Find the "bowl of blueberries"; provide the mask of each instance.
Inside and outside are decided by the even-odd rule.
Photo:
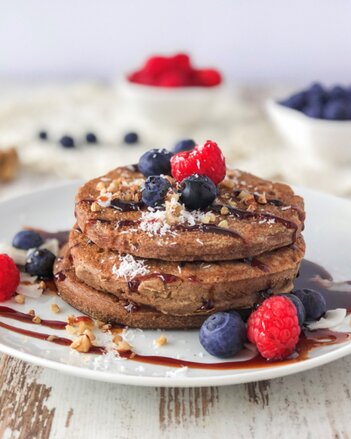
[[[209,116],[215,105],[218,96],[222,91],[223,79],[218,69],[208,68],[195,68],[188,54],[179,53],[172,56],[162,56],[158,55],[149,57],[145,62],[142,67],[124,76],[118,83],[119,92],[131,109],[142,118],[150,122],[177,125],[185,125],[199,122]]]
[[[273,123],[283,138],[296,150],[303,153],[311,153],[334,162],[344,164],[351,163],[351,88],[338,85],[328,88],[319,83],[313,83],[310,87],[292,94],[284,99],[276,100],[271,99],[267,103],[267,109]]]

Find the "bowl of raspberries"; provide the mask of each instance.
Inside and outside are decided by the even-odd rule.
[[[120,81],[119,88],[122,95],[131,109],[143,118],[156,123],[162,122],[167,124],[184,125],[196,123],[211,115],[217,99],[223,88],[223,79],[221,73],[215,68],[199,68],[194,66],[188,54],[181,53],[170,56],[157,55],[149,57],[140,68],[125,75]]]
[[[267,104],[268,113],[277,129],[288,144],[303,153],[312,152],[320,157],[334,162],[346,164],[351,163],[351,86],[335,85],[331,87],[327,87],[319,83],[314,83],[307,88],[277,100],[270,99]]]

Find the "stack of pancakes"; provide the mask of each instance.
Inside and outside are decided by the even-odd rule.
[[[218,311],[251,308],[267,294],[290,292],[306,248],[301,234],[305,219],[303,199],[295,194],[289,186],[264,180],[239,170],[228,170],[225,178],[219,185],[219,194],[214,203],[204,211],[187,211],[181,203],[175,189],[177,182],[169,178],[174,191],[169,194],[164,206],[154,209],[146,207],[141,200],[141,192],[145,178],[135,166],[118,168],[102,177],[90,181],[81,187],[76,197],[76,223],[70,233],[69,241],[55,265],[55,277],[59,293],[63,299],[79,310],[102,321],[142,328],[198,328],[210,314]]]

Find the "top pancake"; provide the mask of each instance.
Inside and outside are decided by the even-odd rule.
[[[227,170],[227,176],[219,186],[219,195],[213,204],[204,212],[189,212],[181,205],[175,192],[177,183],[169,176],[174,192],[170,191],[166,199],[165,207],[157,210],[148,208],[140,202],[142,186],[145,178],[134,166],[118,168],[101,177],[91,180],[80,188],[76,197],[76,216],[79,227],[99,247],[113,249],[121,253],[128,253],[139,257],[178,261],[209,260],[228,260],[239,259],[256,255],[294,243],[303,229],[304,216],[304,206],[303,199],[295,194],[288,185],[268,181],[238,170]]]

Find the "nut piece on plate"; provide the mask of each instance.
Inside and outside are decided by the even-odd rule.
[[[10,148],[8,149],[0,150],[0,181],[4,182],[12,180],[16,176],[18,168],[19,161],[17,152],[15,148]]]

